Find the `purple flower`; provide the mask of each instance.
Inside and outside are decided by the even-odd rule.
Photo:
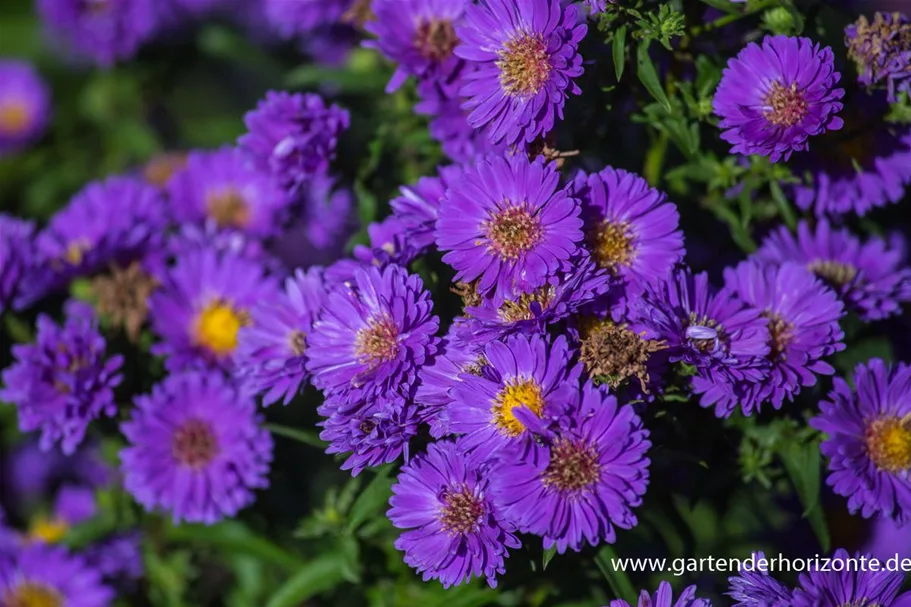
[[[264,0],[264,9],[267,20],[282,36],[288,38],[311,33],[322,26],[330,25],[339,22],[345,12],[353,4],[352,0]]]
[[[36,8],[54,40],[60,40],[73,51],[103,67],[110,67],[117,62],[131,59],[138,50],[153,34],[158,24],[158,10],[153,0],[38,0]]]
[[[478,342],[468,345],[456,343],[451,337],[447,336],[441,342],[434,357],[418,371],[419,383],[413,400],[421,406],[420,415],[422,420],[430,425],[431,436],[438,438],[449,434],[450,405],[453,401],[451,391],[454,385],[459,382],[462,374],[480,374],[487,363],[482,351],[482,346]]]
[[[617,0],[585,0],[585,4],[589,7],[590,14],[594,15],[600,13],[606,12],[607,10],[608,3],[615,4]]]
[[[251,167],[243,152],[235,148],[226,147],[210,152],[191,152],[188,156],[185,168],[176,174],[169,182],[167,188],[170,206],[178,223],[203,223],[208,220],[221,229],[237,230],[251,236],[260,238],[275,235],[286,218],[290,199],[286,193],[275,185],[270,176]]]
[[[792,261],[805,265],[838,293],[847,308],[856,312],[866,321],[883,319],[899,312],[901,303],[911,301],[911,269],[903,266],[903,253],[875,236],[863,243],[848,231],[832,229],[827,221],[819,221],[814,231],[805,221],[799,224],[796,237],[783,227],[771,234],[762,244],[756,255],[759,261],[776,264]]]
[[[0,156],[20,150],[38,139],[46,128],[50,118],[51,108],[50,90],[33,67],[25,62],[10,60],[0,60]]]
[[[490,587],[496,587],[496,575],[506,572],[504,562],[508,555],[508,548],[520,548],[520,541],[512,534],[513,528],[503,517],[490,496],[489,479],[490,464],[477,454],[466,456],[458,442],[440,441],[429,445],[427,451],[402,468],[397,482],[392,488],[388,517],[394,526],[404,530],[395,543],[395,547],[405,553],[404,561],[421,573],[424,581],[438,578],[445,588],[467,582],[473,577],[485,576]]]
[[[3,605],[12,607],[25,606],[105,607],[110,606],[114,598],[113,592],[103,584],[99,572],[89,566],[82,557],[68,553],[65,549],[37,543],[25,545],[14,553],[11,558],[0,558],[0,599]]]
[[[648,458],[644,455],[650,445],[640,420],[629,405],[619,407],[615,397],[606,395],[588,382],[576,402],[569,426],[563,428],[550,440],[535,444],[529,454],[514,445],[504,451],[491,473],[493,498],[507,520],[514,522],[520,531],[543,536],[545,549],[555,546],[561,555],[568,548],[579,552],[587,542],[593,546],[603,541],[611,543],[616,539],[615,528],[630,529],[639,522],[631,509],[640,505],[648,483]]]
[[[315,94],[294,94],[270,91],[254,110],[247,113],[244,119],[248,132],[238,139],[238,144],[250,154],[256,168],[266,174],[271,174],[280,186],[296,193],[302,186],[318,175],[324,174],[335,155],[338,136],[349,126],[349,115],[347,111],[333,105],[327,107],[322,98]]]
[[[671,362],[681,361],[695,367],[698,377],[712,383],[740,381],[760,381],[766,377],[769,351],[767,320],[761,317],[759,311],[742,303],[729,290],[713,291],[710,287],[706,272],[694,275],[687,269],[678,269],[666,283],[648,288],[641,302],[641,322],[666,344]]]
[[[263,404],[268,405],[283,399],[285,405],[307,384],[309,376],[306,370],[308,351],[307,338],[326,298],[321,268],[311,268],[308,272],[298,269],[293,277],[287,278],[283,291],[274,298],[261,301],[251,310],[251,325],[239,329],[237,360],[239,370],[256,393],[263,393]]]
[[[885,83],[889,102],[897,102],[897,94],[903,91],[911,92],[911,21],[904,14],[898,13],[876,12],[871,23],[866,16],[861,16],[856,22],[848,26],[845,31],[848,56],[856,63],[858,74],[858,81],[866,87],[873,87]]]
[[[437,245],[445,253],[443,260],[457,271],[456,280],[466,282],[478,281],[476,290],[483,295],[493,291],[497,303],[516,293],[529,292],[542,285],[560,269],[569,269],[569,260],[577,251],[582,238],[579,201],[569,196],[566,189],[558,189],[559,176],[553,164],[546,164],[542,158],[531,162],[523,155],[508,158],[491,157],[481,160],[449,188],[441,205],[436,233]]]
[[[413,185],[400,187],[401,194],[390,202],[394,215],[401,221],[405,228],[405,238],[422,252],[435,244],[435,226],[446,190],[461,177],[463,170],[458,164],[439,168],[438,176],[421,178]]]
[[[675,204],[667,202],[666,195],[650,187],[645,180],[635,174],[607,167],[601,171],[588,175],[580,173],[573,184],[572,193],[581,201],[587,242],[597,264],[622,280],[627,297],[636,297],[644,290],[646,285],[668,279],[675,264],[683,260],[683,235],[679,228],[679,216]]]
[[[182,521],[212,524],[226,517],[230,518],[254,500],[253,490],[266,487],[273,446],[271,436],[261,426],[253,400],[239,391],[219,372],[186,372],[170,376],[155,386],[150,394],[136,397],[132,418],[122,424],[121,429],[129,444],[120,454],[125,488],[146,510],[161,510],[171,514],[175,524]]]
[[[736,576],[728,578],[731,588],[727,594],[734,600],[734,607],[788,607],[791,603],[792,591],[776,579],[769,575],[767,565],[760,567],[766,558],[763,552],[756,552],[751,555],[751,560],[746,560]],[[750,570],[745,567],[746,563],[750,563]]]
[[[390,264],[395,264],[405,267],[419,256],[421,252],[410,239],[404,223],[392,214],[381,222],[373,222],[366,227],[371,246],[356,245],[353,250],[353,256],[360,264],[384,267]]]
[[[37,235],[35,242],[36,256],[35,271],[24,277],[21,285],[22,291],[16,303],[19,308],[28,305],[50,292],[64,287],[72,278],[88,275],[106,268],[113,261],[125,268],[131,261],[141,258],[145,252],[158,247],[166,220],[164,202],[158,189],[137,178],[113,177],[100,182],[92,182],[75,195],[68,205],[54,215],[48,226]]]
[[[689,586],[680,594],[675,602],[673,598],[672,586],[666,581],[662,581],[659,585],[658,590],[652,595],[643,590],[640,595],[638,603],[638,607],[711,607],[711,603],[705,599],[696,598],[696,586]],[[629,603],[620,599],[612,600],[609,607],[631,607]]]
[[[365,29],[377,37],[375,41],[368,41],[363,44],[368,47],[376,48],[389,59],[398,64],[395,73],[386,88],[387,92],[396,91],[411,74],[422,80],[446,80],[452,77],[461,62],[452,52],[459,42],[455,28],[460,24],[468,0],[374,0],[370,7],[376,17],[365,24]]]
[[[71,455],[65,455],[58,450],[48,451],[41,450],[39,441],[28,440],[18,447],[0,468],[3,481],[2,490],[5,495],[15,496],[15,508],[28,511],[33,508],[37,502],[43,501],[48,493],[57,487],[66,486],[97,488],[107,486],[113,479],[113,470],[102,458],[97,444],[90,441],[83,442]]]
[[[795,589],[789,607],[823,607],[864,606],[901,607],[911,601],[911,594],[906,593],[898,597],[904,576],[902,572],[860,570],[860,554],[851,557],[847,551],[840,549],[833,554],[833,559],[839,559],[842,563],[843,571],[837,571],[833,568],[826,571],[813,571],[801,574],[799,586]],[[847,559],[854,559],[854,565],[848,564]]]
[[[323,428],[319,438],[329,443],[326,452],[330,454],[349,454],[342,466],[341,470],[351,470],[353,476],[357,476],[365,467],[374,467],[394,461],[403,455],[406,462],[409,457],[409,441],[417,435],[420,421],[419,411],[415,404],[398,395],[384,396],[372,396],[367,399],[356,399],[344,394],[331,394],[317,410],[326,419],[318,424]]]
[[[123,362],[122,356],[106,357],[106,343],[98,330],[97,321],[90,307],[81,303],[71,302],[67,307],[67,319],[63,326],[56,325],[52,319],[44,315],[38,316],[36,342],[32,344],[14,345],[11,350],[17,361],[2,373],[4,389],[0,391],[0,398],[17,406],[19,414],[19,427],[23,432],[41,430],[41,449],[47,451],[58,442],[65,454],[72,454],[83,439],[89,423],[102,415],[113,416],[116,412],[113,390],[123,378],[118,372]]]
[[[461,44],[454,50],[457,56],[478,64],[477,69],[466,75],[461,95],[469,99],[463,106],[471,111],[468,120],[473,128],[486,128],[490,139],[495,143],[503,142],[510,146],[529,143],[552,130],[558,118],[562,120],[564,103],[570,94],[580,94],[582,90],[572,81],[583,73],[582,58],[578,52],[578,45],[587,32],[577,6],[556,0],[529,0],[522,2],[507,0],[483,0],[467,7],[464,24],[455,29]]]
[[[83,554],[84,558],[90,567],[98,571],[104,580],[111,582],[131,581],[140,579],[144,574],[143,556],[141,550],[141,538],[138,532],[128,532],[109,537],[88,547]]]
[[[830,474],[827,481],[836,494],[847,497],[849,510],[869,518],[879,514],[903,525],[911,518],[911,482],[908,477],[911,463],[911,367],[903,364],[891,368],[880,359],[873,359],[856,367],[854,378],[855,391],[842,378],[837,378],[827,400],[820,403],[820,414],[811,420],[810,425],[828,435],[821,445],[822,452],[829,460]]]
[[[0,212],[0,315],[14,299],[18,291],[20,281],[31,268],[33,253],[33,242],[34,224],[29,221],[21,220]]]
[[[489,342],[484,346],[483,355],[488,364],[481,373],[476,375],[470,372],[461,374],[451,390],[452,402],[448,409],[450,431],[455,434],[465,434],[461,444],[466,449],[483,448],[487,454],[499,448],[518,443],[525,447],[532,444],[532,435],[548,434],[550,426],[559,421],[567,412],[579,390],[580,365],[571,363],[571,352],[564,337],[559,337],[552,342],[542,335],[516,335],[501,341]]]
[[[373,268],[358,269],[351,284],[340,285],[328,295],[320,317],[313,325],[308,341],[311,353],[307,365],[316,387],[331,393],[348,392],[383,394],[391,399],[394,392],[407,390],[414,383],[416,371],[435,350],[435,335],[439,326],[439,319],[432,315],[433,303],[420,278],[394,264],[383,269]]]
[[[843,126],[843,121],[835,115],[843,108],[840,101],[845,90],[834,88],[841,76],[835,71],[833,51],[828,47],[821,49],[809,39],[780,36],[767,36],[761,44],[749,43],[726,67],[714,98],[714,111],[721,119],[722,139],[732,144],[731,153],[764,155],[776,162],[783,158],[787,160],[793,151],[809,150],[808,138]]]
[[[184,223],[174,232],[167,235],[165,251],[158,251],[146,258],[146,261],[161,256],[162,260],[153,266],[155,276],[161,278],[167,274],[167,258],[179,260],[202,251],[241,258],[261,264],[268,273],[280,275],[287,272],[285,265],[268,250],[263,241],[254,236],[230,229],[220,228],[214,221],[208,220],[204,224]]]
[[[250,322],[250,310],[260,301],[274,298],[277,287],[271,278],[264,277],[262,265],[234,254],[220,253],[206,249],[195,249],[181,257],[163,278],[162,286],[149,297],[149,314],[153,330],[164,341],[152,347],[153,353],[167,356],[166,365],[171,370],[198,363],[232,368],[239,330]]]
[[[763,402],[770,401],[777,410],[785,399],[791,402],[804,386],[816,385],[816,374],[831,375],[835,369],[821,359],[844,349],[842,341],[844,335],[838,323],[843,314],[843,306],[836,295],[802,265],[790,262],[777,266],[765,266],[756,262],[744,262],[732,270],[725,270],[725,285],[744,302],[757,310],[768,321],[769,363],[768,376],[758,383],[749,382],[731,387],[723,384],[707,386],[696,377],[697,392],[705,392],[702,399],[703,406],[715,405],[718,415],[727,417],[739,405],[746,416],[758,410]]]

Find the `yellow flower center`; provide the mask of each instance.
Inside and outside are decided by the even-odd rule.
[[[91,249],[91,243],[84,239],[78,239],[69,244],[64,254],[64,258],[66,262],[73,266],[77,266],[82,263],[86,253]]]
[[[143,175],[146,180],[152,184],[161,188],[165,187],[168,183],[173,175],[183,169],[186,165],[187,155],[183,153],[175,152],[161,154],[152,158],[145,166],[143,170]]]
[[[60,542],[66,534],[69,527],[66,521],[59,518],[49,518],[45,516],[40,516],[34,520],[30,528],[28,535],[30,539],[46,543],[52,544]]]
[[[381,316],[371,320],[368,326],[357,333],[355,344],[355,352],[359,360],[372,368],[382,363],[395,359],[399,351],[398,328],[390,316]]]
[[[196,329],[196,343],[221,356],[230,355],[235,349],[237,345],[237,336],[241,327],[249,324],[249,318],[246,312],[234,309],[229,303],[217,300],[203,309],[198,318]]]
[[[250,211],[246,199],[234,187],[228,187],[217,191],[209,193],[206,198],[207,215],[221,228],[242,228],[248,224],[250,219]]]
[[[505,44],[505,48],[499,51],[496,64],[500,71],[500,85],[509,96],[528,97],[537,94],[549,80],[552,69],[550,57],[547,51],[547,46],[540,35],[523,34],[512,39]]]
[[[2,605],[5,607],[63,607],[64,603],[64,598],[56,589],[40,583],[26,581],[20,584],[7,593],[3,595]]]
[[[875,420],[867,426],[865,436],[868,453],[871,459],[878,469],[888,472],[902,472],[911,469],[911,431],[907,426],[907,420],[901,420],[896,417],[888,417]]]
[[[19,135],[27,130],[31,121],[31,113],[27,104],[17,100],[9,100],[0,105],[0,134],[11,136]]]
[[[847,264],[832,260],[820,260],[818,259],[808,264],[808,269],[820,278],[830,284],[836,287],[840,287],[846,285],[851,282],[857,277],[858,271],[853,265]]]
[[[515,417],[514,408],[524,406],[537,416],[541,416],[544,406],[544,401],[541,388],[534,380],[518,379],[510,383],[500,391],[491,410],[494,415],[494,423],[500,428],[501,432],[511,437],[519,436],[525,431],[525,427],[520,420]]]
[[[633,256],[633,241],[628,225],[624,223],[616,223],[605,220],[593,232],[590,237],[593,247],[594,256],[600,267],[605,268],[614,274],[620,266],[628,266]]]

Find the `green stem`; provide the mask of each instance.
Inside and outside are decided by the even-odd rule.
[[[277,424],[269,423],[264,425],[265,429],[274,434],[295,440],[304,444],[320,449],[324,449],[327,444],[319,438],[319,437],[314,431],[291,428]]]

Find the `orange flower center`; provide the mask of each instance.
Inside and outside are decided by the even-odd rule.
[[[494,416],[494,422],[503,434],[512,437],[517,437],[525,431],[525,427],[521,421],[515,417],[514,409],[523,406],[527,408],[539,418],[542,414],[545,404],[541,387],[533,380],[517,379],[505,386],[495,398],[495,403],[491,410]]]
[[[868,453],[871,459],[879,470],[895,473],[911,470],[911,431],[907,426],[907,420],[903,421],[895,417],[886,417],[874,421],[867,426],[865,436]]]

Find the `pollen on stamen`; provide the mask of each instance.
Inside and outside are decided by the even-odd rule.
[[[578,440],[558,439],[550,450],[550,461],[543,475],[543,484],[563,493],[577,493],[584,489],[593,485],[599,479],[601,469],[597,449]]]
[[[198,318],[194,335],[196,343],[210,350],[221,357],[233,353],[237,346],[237,338],[240,328],[249,324],[249,314],[241,310],[235,310],[230,303],[219,300],[215,300],[203,309]]]
[[[206,198],[206,215],[211,219],[221,228],[243,228],[250,222],[250,210],[247,201],[236,189],[229,187],[224,189],[210,193]]]
[[[517,437],[525,431],[525,426],[514,414],[515,408],[524,406],[539,418],[542,414],[545,404],[541,387],[534,380],[522,379],[516,379],[507,384],[498,394],[495,399],[495,403],[491,410],[494,416],[494,422],[503,434],[512,437]]]
[[[808,112],[809,105],[802,91],[798,90],[797,84],[793,83],[789,88],[776,81],[772,84],[771,89],[765,100],[767,108],[764,113],[767,120],[775,126],[791,127],[801,122]]]
[[[459,488],[447,488],[441,497],[442,504],[439,518],[443,531],[452,535],[461,535],[470,533],[476,530],[485,512],[484,504],[480,497],[471,492],[467,485]]]
[[[893,417],[885,417],[872,421],[865,430],[865,441],[870,458],[879,470],[894,473],[904,472],[911,469],[911,431],[908,427],[908,421]]]
[[[421,55],[428,60],[436,62],[442,62],[451,57],[459,41],[451,20],[430,19],[419,24],[416,31],[415,45]]]
[[[833,260],[816,260],[808,264],[808,269],[820,278],[831,285],[837,287],[841,287],[850,283],[856,278],[858,271],[853,265],[841,263]]]
[[[761,315],[768,319],[768,329],[770,337],[770,351],[768,358],[773,361],[782,360],[786,358],[785,353],[789,344],[793,337],[793,325],[784,320],[780,315],[765,311]]]
[[[209,424],[201,420],[191,418],[183,423],[175,432],[172,440],[171,453],[175,460],[182,465],[195,470],[199,470],[209,465],[219,452],[218,440]]]
[[[551,285],[546,285],[530,293],[522,293],[517,300],[506,300],[498,311],[498,315],[506,322],[515,322],[534,319],[536,315],[547,310],[553,302],[556,296],[556,288]]]
[[[16,101],[7,101],[0,105],[0,134],[8,136],[17,136],[24,132],[29,128],[31,120],[31,113],[27,104]]]
[[[527,97],[537,94],[549,80],[553,69],[550,56],[547,50],[547,46],[540,35],[523,34],[506,42],[503,49],[498,52],[498,58],[496,64],[500,71],[500,84],[504,91],[510,96]]]
[[[307,348],[306,341],[306,336],[304,332],[299,330],[296,330],[291,333],[289,340],[289,344],[293,353],[297,356],[303,356],[306,352]]]
[[[399,355],[399,329],[390,316],[383,316],[371,320],[366,328],[362,329],[357,333],[355,343],[355,353],[361,362],[374,366],[393,360]]]
[[[489,242],[489,248],[498,254],[503,260],[513,260],[530,250],[540,242],[544,234],[539,218],[528,210],[528,203],[514,204],[506,201],[504,205],[491,214],[490,218],[482,224],[482,229]]]
[[[595,259],[600,267],[606,269],[612,273],[616,273],[621,266],[629,266],[634,254],[633,239],[628,224],[609,221],[604,221],[589,235]]]
[[[56,589],[37,582],[25,581],[2,595],[2,604],[6,607],[63,607],[64,603],[64,598]]]

